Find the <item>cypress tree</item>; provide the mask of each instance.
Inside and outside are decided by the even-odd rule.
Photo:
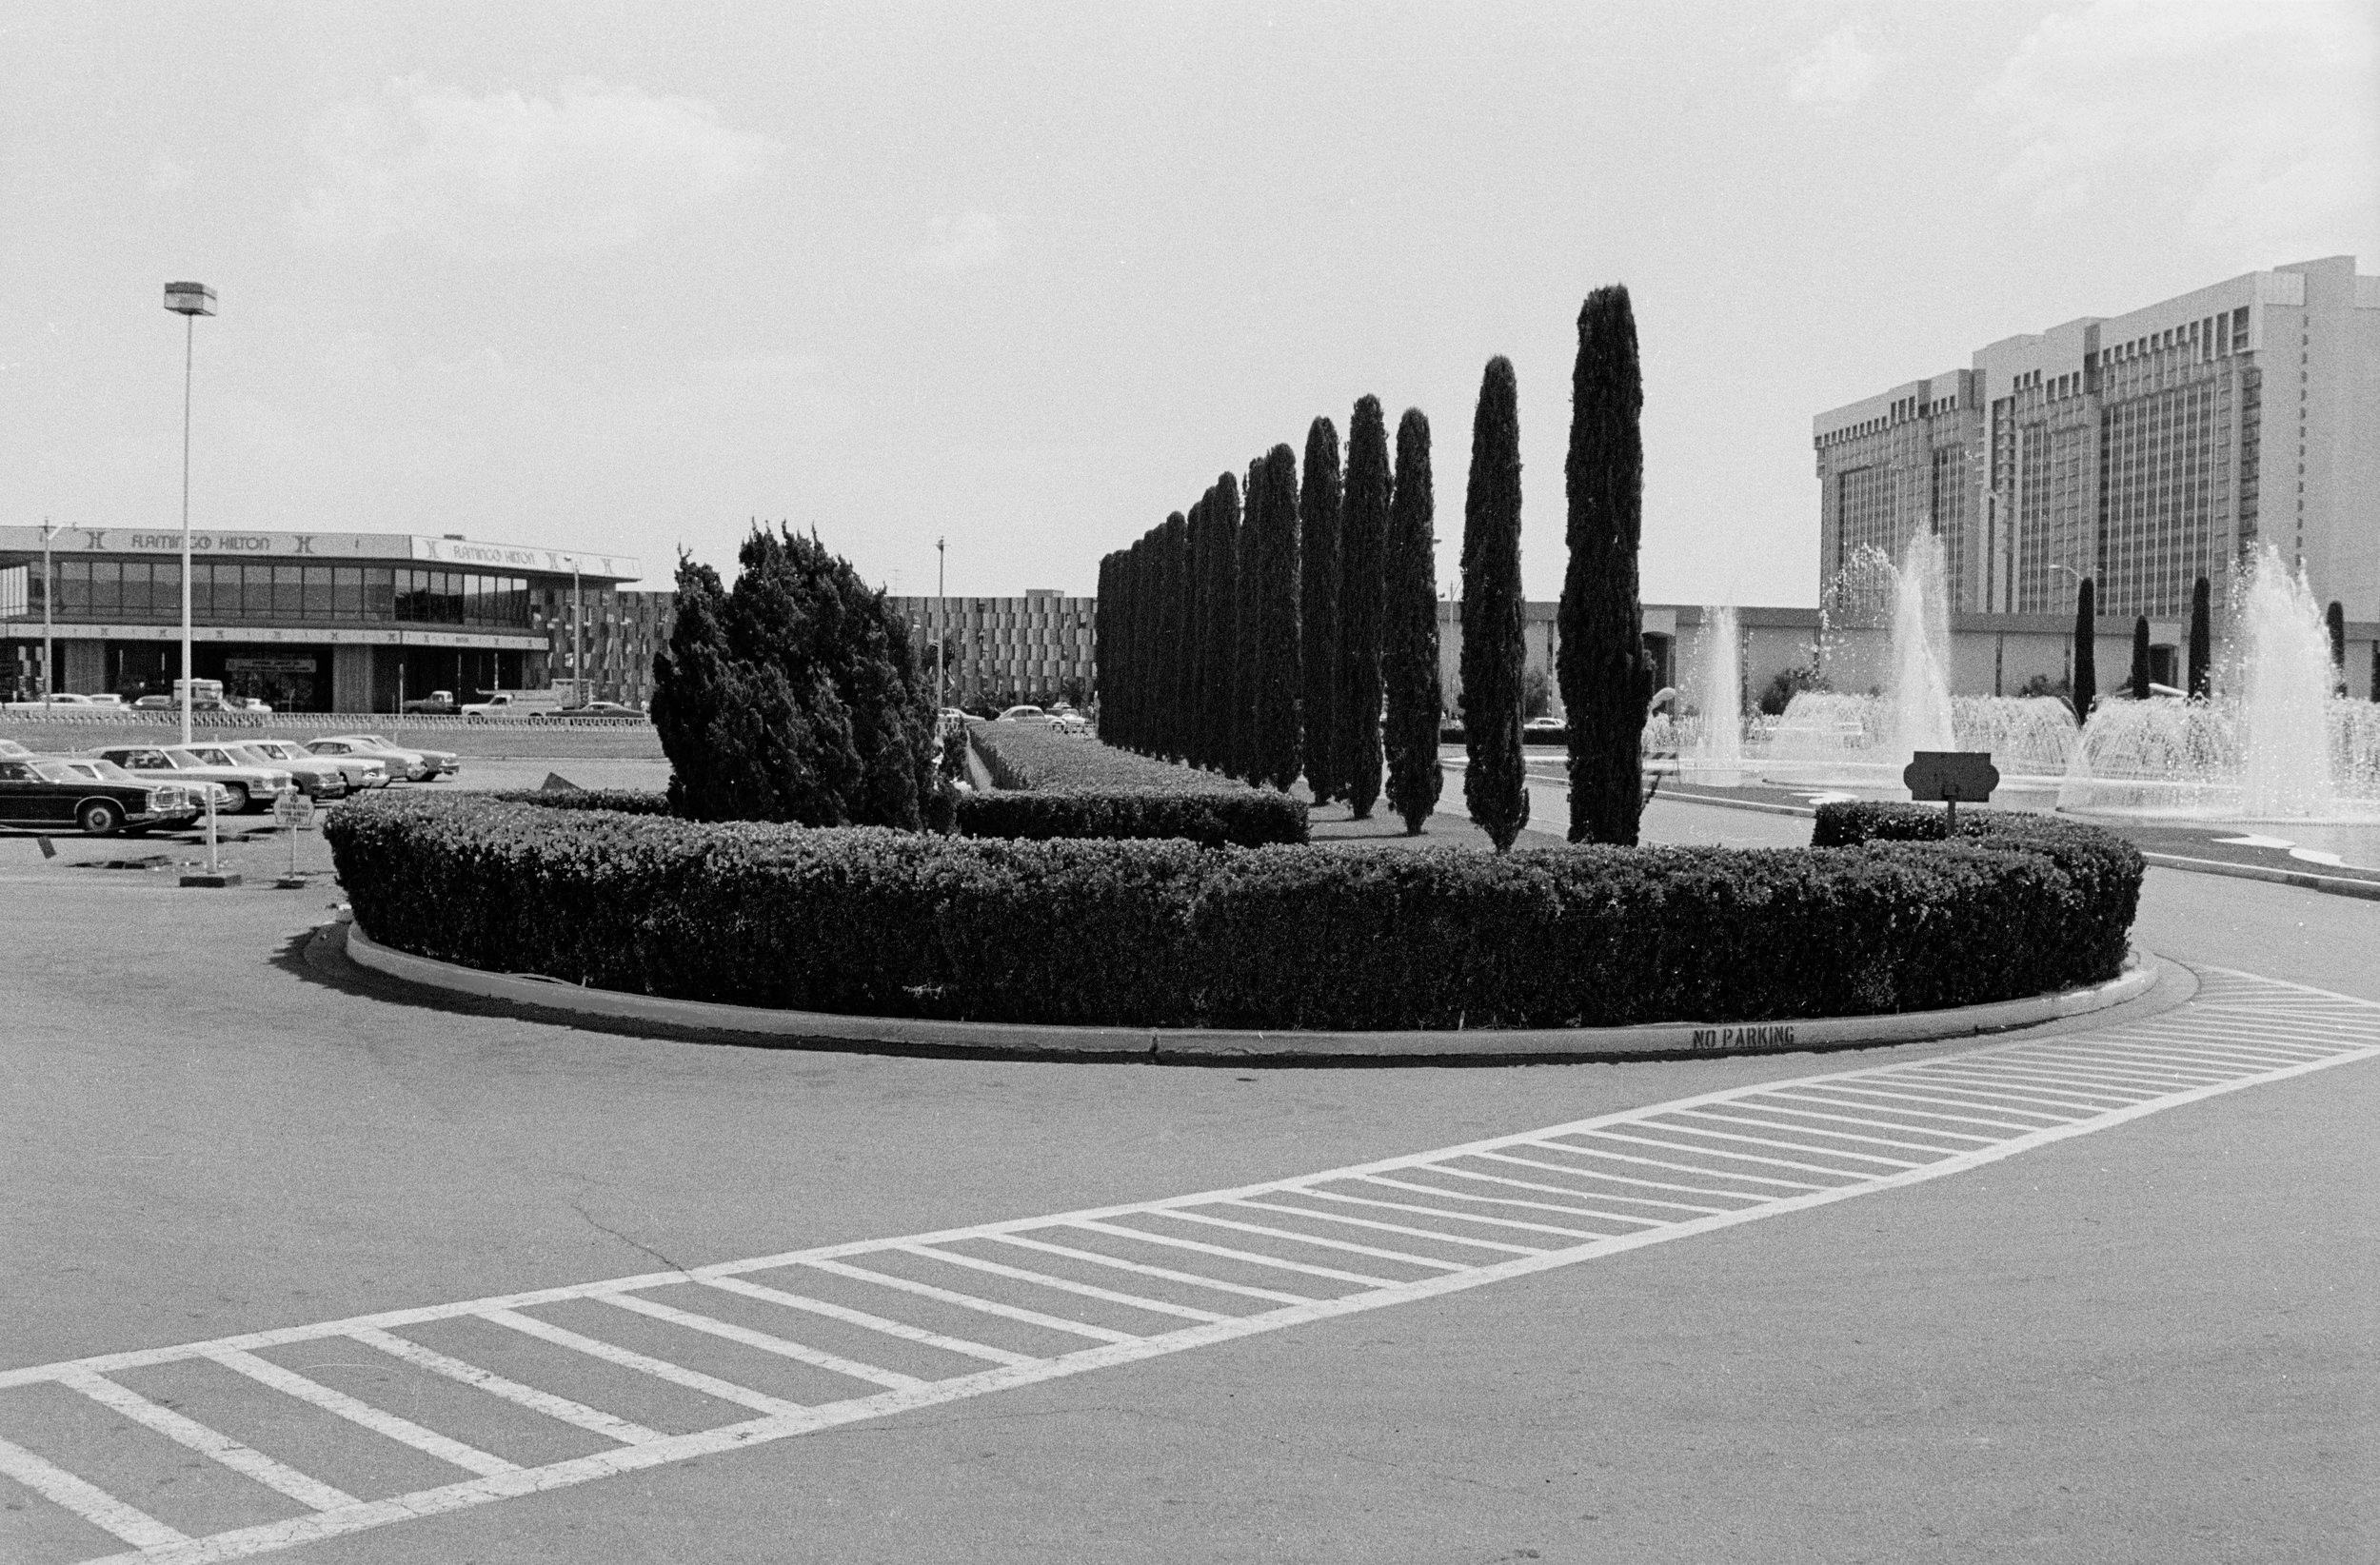
[[[2095,664],[2095,588],[2092,578],[2083,578],[2077,589],[2073,652],[2073,704],[2078,720],[2086,720],[2098,693]]]
[[[1157,655],[1160,677],[1156,693],[1160,728],[1158,753],[1172,762],[1181,763],[1186,754],[1185,714],[1187,710],[1189,620],[1187,522],[1181,511],[1171,513],[1160,530],[1160,601]]]
[[[1351,421],[1342,509],[1339,608],[1340,660],[1335,727],[1341,759],[1335,770],[1355,819],[1367,819],[1379,793],[1382,758],[1380,728],[1383,592],[1383,560],[1392,493],[1392,478],[1383,417],[1378,398],[1366,395],[1356,404]]]
[[[1210,609],[1207,593],[1208,547],[1205,496],[1185,511],[1186,600],[1185,639],[1180,654],[1186,664],[1183,680],[1182,747],[1185,762],[1198,767],[1205,764],[1204,732],[1200,721],[1205,683],[1204,656]]]
[[[2346,672],[2346,635],[2343,604],[2333,599],[2328,605],[2326,616],[2334,695],[2344,696],[2347,690]]]
[[[1316,804],[1341,797],[1335,723],[1339,666],[1339,526],[1342,493],[1339,446],[1336,428],[1327,417],[1314,418],[1305,444],[1303,481],[1299,502],[1300,529],[1302,766]]]
[[[1259,535],[1257,540],[1257,608],[1260,651],[1253,720],[1254,763],[1251,780],[1286,792],[1300,772],[1302,683],[1300,628],[1300,559],[1297,457],[1283,443],[1266,454],[1259,478],[1262,496]]]
[[[1418,834],[1441,794],[1442,775],[1438,751],[1442,703],[1435,565],[1434,500],[1428,419],[1418,408],[1409,408],[1400,418],[1387,541],[1383,555],[1383,679],[1387,701],[1387,796],[1391,807],[1403,819],[1408,835]]]
[[[2129,693],[2133,700],[2146,701],[2151,697],[2151,631],[2149,622],[2145,616],[2137,616],[2133,632]]]
[[[1569,841],[1636,844],[1642,803],[1641,732],[1652,693],[1653,666],[1643,648],[1638,572],[1642,492],[1641,377],[1632,306],[1625,286],[1614,285],[1592,291],[1578,315],[1573,417],[1565,471],[1568,559],[1558,615],[1557,679],[1567,715],[1570,794]]]
[[[1230,774],[1253,784],[1258,777],[1255,716],[1262,664],[1262,627],[1259,607],[1259,550],[1263,460],[1259,458],[1250,464],[1242,495],[1243,513],[1237,557],[1238,574],[1236,663],[1232,724],[1234,760]]]
[[[1463,786],[1471,819],[1486,832],[1498,854],[1506,852],[1530,817],[1522,743],[1522,678],[1525,657],[1519,546],[1521,502],[1516,377],[1509,360],[1497,355],[1487,366],[1477,408],[1466,500],[1461,565],[1463,588],[1461,670],[1468,764]]]
[[[1094,608],[1092,685],[1099,737],[1105,743],[1116,743],[1113,669],[1115,661],[1114,628],[1117,594],[1116,555],[1112,550],[1100,561]]]
[[[2201,574],[2194,582],[2188,636],[2186,690],[2192,699],[2206,699],[2210,693],[2211,643],[2211,592],[2209,579]]]
[[[2380,703],[2380,640],[2375,640],[2371,649],[2370,669],[2370,676],[2369,687],[2369,699],[2375,703]]]
[[[1239,593],[1240,504],[1237,478],[1225,471],[1209,492],[1215,610],[1209,656],[1210,672],[1203,722],[1210,738],[1210,764],[1219,771],[1237,776],[1233,743],[1233,711],[1239,681],[1240,630],[1238,621]]]

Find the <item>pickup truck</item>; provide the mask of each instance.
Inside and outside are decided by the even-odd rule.
[[[405,714],[435,715],[455,715],[461,708],[453,692],[445,690],[433,690],[426,697],[405,701],[402,709]]]
[[[570,692],[550,690],[533,691],[500,691],[489,692],[486,701],[463,704],[461,714],[468,722],[501,720],[543,719],[563,710],[565,698]]]

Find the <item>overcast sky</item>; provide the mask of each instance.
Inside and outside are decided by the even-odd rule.
[[[724,565],[753,516],[808,526],[887,587],[933,591],[936,536],[947,536],[953,592],[1092,591],[1097,561],[1262,451],[1369,392],[1435,425],[1441,580],[1456,567],[1472,411],[1484,362],[1506,353],[1519,370],[1529,595],[1558,593],[1574,321],[1587,290],[1618,280],[1633,290],[1646,372],[1646,600],[1810,604],[1817,592],[1812,414],[1967,362],[1989,340],[2135,307],[2243,271],[2343,251],[2380,270],[2380,26],[2372,4],[1581,4],[664,5],[11,3],[0,32],[0,522],[153,526],[178,518],[183,330],[160,304],[169,278],[213,285],[223,313],[197,326],[193,523],[211,527],[413,530],[639,555],[661,586],[680,547]]]

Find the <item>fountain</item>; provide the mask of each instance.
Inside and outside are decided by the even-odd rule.
[[[1949,604],[1941,540],[1923,531],[1913,538],[1897,565],[1874,549],[1859,550],[1830,589],[1826,610],[1831,667],[1857,679],[1863,672],[1876,678],[1872,692],[1803,691],[1793,698],[1782,716],[1760,732],[1754,763],[1772,781],[1893,798],[1905,797],[1900,773],[1916,750],[1982,750],[1992,752],[2007,791],[2050,795],[2067,771],[2078,731],[2067,704],[2053,698],[1954,697],[1950,692]],[[1880,663],[1870,641],[1889,626]]]
[[[2103,700],[2093,711],[2059,796],[2059,808],[2080,813],[2158,818],[2294,822],[2380,821],[2380,715],[2370,703],[2332,696],[2334,675],[2321,609],[2301,572],[2291,572],[2269,546],[2234,580],[2231,596],[2233,631],[2212,700]]]
[[[1696,709],[1688,741],[1680,747],[1678,766],[1680,780],[1707,786],[1735,787],[1743,782],[1742,703],[1738,620],[1735,607],[1705,607],[1690,684]]]

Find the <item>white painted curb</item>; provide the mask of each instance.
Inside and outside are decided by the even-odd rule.
[[[395,979],[453,992],[581,1014],[810,1041],[1006,1055],[1070,1056],[1173,1062],[1284,1060],[1608,1060],[1667,1056],[1768,1053],[1931,1040],[2023,1028],[2111,1008],[2147,995],[2168,964],[2132,948],[2118,978],[2087,988],[1952,1010],[1747,1023],[1659,1023],[1627,1027],[1449,1031],[1337,1032],[1124,1028],[861,1017],[669,999],[585,987],[540,976],[499,974],[411,955],[374,942],[358,923],[327,926],[357,964]]]

